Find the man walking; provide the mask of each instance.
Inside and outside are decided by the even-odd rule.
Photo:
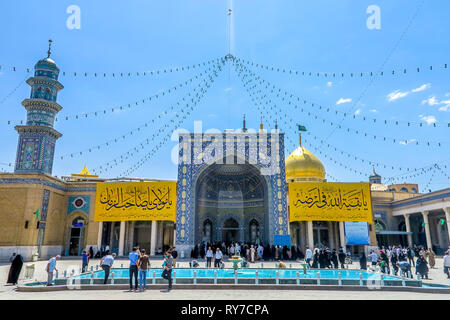
[[[167,251],[166,254],[166,260],[163,269],[162,277],[167,280],[168,280],[168,287],[167,292],[170,292],[172,289],[172,272],[173,262],[173,258],[170,251]]]
[[[114,262],[114,260],[116,256],[115,252],[111,255],[109,251],[106,251],[106,255],[102,258],[100,264],[105,273],[104,284],[107,284],[107,282],[110,272],[110,270]]]
[[[137,291],[138,287],[138,269],[137,262],[139,259],[139,254],[137,253],[137,249],[138,248],[134,247],[132,252],[129,255],[130,266],[129,267],[129,276],[130,290],[128,291],[132,291],[133,289],[132,281],[134,276],[135,282],[135,287],[134,291]]]
[[[145,291],[146,287],[147,270],[148,270],[149,263],[149,259],[148,255],[144,254],[146,253],[145,249],[141,249],[141,254],[138,261],[139,277],[139,281],[140,291]]]
[[[60,255],[56,255],[55,257],[50,258],[46,267],[46,270],[48,274],[48,277],[47,286],[52,286],[53,274],[54,271],[58,272],[57,268],[56,267],[56,260],[58,260],[62,257]]]

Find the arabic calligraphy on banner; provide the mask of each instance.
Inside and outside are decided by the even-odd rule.
[[[372,223],[372,209],[369,183],[341,183],[319,182],[293,182],[288,184],[289,190],[289,199],[290,221],[334,221],[365,222]]]
[[[176,182],[129,182],[125,183],[97,183],[94,221],[134,221],[165,220],[176,221]]]

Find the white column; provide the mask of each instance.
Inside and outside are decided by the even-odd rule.
[[[103,222],[98,222],[98,227],[97,244],[97,250],[100,251],[102,243],[102,236],[103,226]]]
[[[151,234],[150,251],[150,255],[153,256],[155,255],[156,240],[157,234],[157,225],[158,221],[151,221]]]
[[[175,247],[176,241],[176,230],[174,227],[173,234],[173,241],[172,246]]]
[[[450,207],[445,207],[447,208],[444,208],[446,220],[448,233],[449,241],[450,244]]]
[[[121,221],[120,224],[119,242],[118,254],[119,256],[123,256],[124,254],[125,231],[126,225],[125,221]]]
[[[313,222],[311,221],[307,221],[307,231],[308,243],[308,247],[312,250],[314,250],[314,246],[313,229]]]
[[[406,214],[404,215],[406,230],[407,232],[411,232],[410,219],[410,214]],[[412,240],[412,234],[408,234],[407,237],[408,245],[411,249],[413,245]]]
[[[157,248],[159,248],[163,249],[164,240],[163,237],[163,231],[164,225],[163,221],[159,221],[158,224],[158,228],[157,239],[156,244],[157,242]]]
[[[442,236],[441,227],[439,222],[440,218],[437,218],[435,226],[437,228],[435,229],[438,240],[438,247],[440,248],[444,248],[444,242],[442,238]]]
[[[339,222],[339,226],[340,240],[340,244],[343,249],[344,252],[346,252],[346,244],[345,237],[344,222]]]
[[[426,238],[427,246],[428,248],[432,248],[431,236],[429,222],[428,216],[429,212],[428,211],[424,211],[423,213],[422,211],[423,220],[425,224],[425,228]]]
[[[333,227],[334,239],[335,247],[338,251],[339,247],[339,237],[338,224],[337,222],[333,222]]]
[[[334,232],[333,223],[332,221],[328,221],[328,237],[329,241],[328,246],[330,249],[335,248],[334,237]]]

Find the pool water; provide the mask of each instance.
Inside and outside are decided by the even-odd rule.
[[[264,269],[251,268],[247,269],[239,269],[237,273],[237,278],[256,278],[256,271],[258,271],[258,278],[276,278],[277,270],[280,279],[297,279],[297,271],[299,274],[299,278],[316,279],[319,272],[321,279],[338,279],[340,273],[342,279],[355,279],[359,280],[362,273],[362,280],[371,279],[379,279],[381,274],[369,272],[362,270],[353,270],[307,269],[306,275],[303,269],[272,269],[266,268]],[[234,278],[234,269],[230,269],[180,268],[172,269],[176,274],[176,278],[194,278],[194,270],[197,278],[214,278],[216,270],[218,278]],[[129,269],[125,268],[112,268],[110,274],[114,272],[114,278],[129,278]],[[147,278],[153,278],[153,271],[156,277],[160,277],[162,272],[162,268],[153,268],[148,270],[147,274]],[[91,279],[91,272],[72,277],[75,279]],[[104,278],[104,270],[93,271],[95,278]],[[401,278],[396,276],[384,275],[384,280],[400,280]]]

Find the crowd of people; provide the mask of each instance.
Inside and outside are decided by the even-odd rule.
[[[392,267],[392,274],[397,276],[400,272],[402,276],[413,278],[412,267],[415,267],[415,274],[422,279],[428,279],[429,268],[435,268],[435,258],[436,256],[434,252],[431,248],[425,249],[421,246],[414,245],[413,247],[405,247],[397,246],[381,247],[378,251],[372,250],[369,255],[370,260],[372,267],[378,266],[381,272],[390,275]],[[450,265],[446,265],[448,258],[446,258],[450,253],[450,248],[444,256],[444,272],[449,278],[449,269]]]
[[[227,244],[224,242],[218,242],[214,243],[205,243],[197,244],[191,252],[190,258],[196,260],[200,258],[212,262],[213,260],[218,262],[218,266],[224,255],[231,257],[234,255],[238,255],[250,262],[261,261],[295,260],[304,259],[304,253],[299,248],[294,245],[290,247],[277,245],[266,245],[234,242]],[[219,250],[219,258],[216,257]]]
[[[344,252],[343,247],[338,250],[325,247],[312,249],[306,247],[305,254],[293,245],[291,248],[272,245],[265,246],[234,242],[227,245],[223,243],[204,244],[198,245],[192,250],[190,266],[194,268],[201,267],[198,261],[199,256],[204,259],[206,268],[211,268],[214,262],[214,268],[224,268],[224,257],[240,256],[243,260],[242,267],[249,267],[249,262],[264,261],[276,261],[277,268],[287,268],[283,260],[304,261],[311,268],[345,268],[351,254]],[[365,252],[361,252],[359,258],[360,269],[367,270],[368,267],[375,271],[377,269],[383,273],[413,278],[412,267],[414,267],[416,276],[421,279],[429,279],[429,269],[435,268],[436,256],[432,248],[425,249],[420,246],[407,247],[395,246],[389,246],[373,250],[366,256]],[[145,250],[135,246],[128,256],[130,264],[129,269],[129,275],[130,291],[133,291],[133,278],[134,280],[134,291],[144,291],[146,286],[147,272],[150,267],[150,260]],[[163,254],[162,277],[168,281],[168,291],[172,290],[172,270],[176,265],[178,254],[176,248],[172,247]],[[19,276],[23,263],[23,256],[14,253],[10,259],[11,264],[7,284],[17,284]],[[104,284],[107,283],[116,255],[108,250],[101,257],[100,266],[105,271]],[[57,255],[49,259],[45,269],[48,275],[47,280],[47,286],[52,285],[53,275],[57,271],[56,264],[61,257]],[[443,256],[443,271],[450,280],[450,246]],[[82,254],[82,272],[86,272],[92,254],[84,250]]]

